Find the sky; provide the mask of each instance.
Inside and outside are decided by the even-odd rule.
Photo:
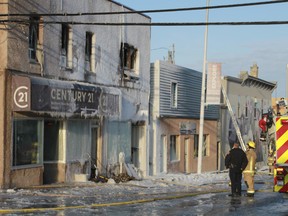
[[[288,24],[283,25],[237,26],[208,26],[207,49],[207,62],[218,62],[222,64],[222,76],[229,76],[238,77],[241,71],[250,71],[250,68],[253,64],[257,64],[259,68],[259,78],[270,82],[277,82],[277,88],[273,93],[272,97],[288,97],[288,93],[286,89],[288,56]],[[203,66],[205,26],[151,26],[151,62],[167,59],[168,50],[172,50],[173,44],[175,52],[175,64],[202,72]],[[244,7],[213,9],[209,10],[209,22],[230,22],[275,21],[288,21],[288,0],[287,3],[282,3],[263,5]],[[135,10],[150,10],[180,8],[205,7],[207,2],[204,0],[117,0],[115,1]],[[151,19],[151,23],[160,22],[205,22],[206,18],[206,10],[195,10],[193,11],[186,11],[163,13],[146,13]],[[249,3],[256,2],[271,1],[269,0],[210,0],[210,6]]]

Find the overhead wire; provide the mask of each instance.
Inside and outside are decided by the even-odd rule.
[[[169,9],[139,10],[135,10],[107,12],[96,12],[84,13],[80,12],[74,13],[66,13],[68,12],[62,13],[52,13],[54,14],[48,13],[36,13],[38,14],[32,13],[34,14],[28,13],[30,14],[24,13],[18,13],[0,14],[0,17],[7,16],[32,16],[30,15],[37,16],[66,16],[64,17],[71,16],[77,16],[106,15],[117,15],[121,14],[150,13],[156,13],[173,12],[186,11],[214,9],[228,8],[239,7],[256,6],[261,5],[276,4],[288,2],[288,0],[276,0],[272,1],[265,1],[248,3],[234,4],[223,5],[198,7],[178,8]]]
[[[261,21],[241,22],[207,22],[209,23],[203,22],[171,22],[139,23],[134,23],[128,22],[122,23],[118,23],[112,22],[114,23],[104,22],[86,22],[66,21],[36,21],[33,23],[48,24],[59,24],[80,25],[88,25],[109,26],[202,26],[206,25],[213,26],[228,25],[232,26],[249,25],[287,25],[288,21]],[[31,24],[31,21],[25,20],[0,20],[0,26],[1,24],[12,23],[16,23],[20,24],[27,25]]]
[[[288,24],[288,21],[261,21],[239,22],[178,22],[151,22],[147,23],[125,22],[116,23],[106,22],[90,22],[68,21],[49,21],[39,20],[34,23],[49,24],[58,24],[81,25],[86,25],[109,26],[207,26],[217,26],[224,25],[228,26],[253,25],[284,25]],[[184,8],[166,9],[150,10],[143,10],[139,11],[133,10],[129,11],[105,12],[83,13],[59,13],[49,14],[41,13],[37,14],[33,13],[33,17],[34,16],[39,16],[43,17],[48,16],[52,17],[59,16],[66,16],[64,17],[73,16],[101,15],[127,14],[132,13],[154,13],[184,11],[199,10],[214,9],[225,8],[240,7],[251,6],[272,4],[288,2],[288,0],[278,0],[276,1],[265,1],[249,3],[235,4],[224,5],[200,7]],[[0,25],[5,25],[9,23],[28,25],[32,22],[24,19],[6,19],[4,20],[0,20]],[[20,16],[20,17],[31,16],[32,14],[0,14],[0,17],[7,16],[11,17]]]

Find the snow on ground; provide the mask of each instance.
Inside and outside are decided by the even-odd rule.
[[[200,174],[194,173],[189,174],[177,173],[166,173],[168,174],[163,173],[156,176],[149,176],[140,181],[131,181],[131,183],[148,187],[151,186],[151,187],[157,183],[171,183],[185,186],[189,184],[190,185],[197,186],[213,184],[218,183],[226,183],[230,181],[229,176],[229,171],[228,169],[223,171],[217,172],[204,172]],[[265,166],[256,171],[255,180],[256,180],[260,178],[261,180],[261,174],[268,174],[268,168],[269,167]]]

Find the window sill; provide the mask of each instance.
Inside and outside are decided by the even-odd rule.
[[[43,167],[43,164],[30,164],[28,165],[22,165],[14,166],[10,169],[13,170],[26,169],[41,168]]]
[[[96,73],[91,71],[85,71],[85,77],[96,77]]]
[[[37,60],[31,59],[29,59],[29,64],[37,65],[41,65],[40,64]]]
[[[170,161],[170,163],[179,163],[180,161],[180,159],[177,159]]]
[[[72,74],[73,70],[71,67],[61,66],[61,69],[67,71],[67,72],[71,72]]]
[[[139,75],[133,70],[128,70],[124,69],[124,73],[123,77],[124,75],[124,80],[127,81],[135,82],[139,80]]]

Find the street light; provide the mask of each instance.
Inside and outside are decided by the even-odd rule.
[[[206,79],[206,69],[207,51],[207,47],[208,29],[209,9],[208,9],[210,1],[211,0],[206,0],[206,23],[204,41],[204,49],[203,64],[202,79],[201,96],[200,115],[199,135],[198,152],[198,160],[197,173],[200,174],[201,174],[202,170],[202,158],[203,140],[203,136],[204,118],[205,98],[205,93],[206,87],[205,83]]]

